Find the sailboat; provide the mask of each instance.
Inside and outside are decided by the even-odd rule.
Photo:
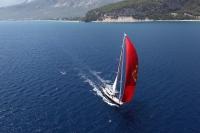
[[[121,52],[119,61],[118,70],[115,80],[113,84],[114,85],[107,85],[103,87],[102,88],[104,94],[115,103],[119,105],[121,105],[125,102],[130,102],[133,96],[135,89],[138,76],[138,58],[137,53],[132,43],[126,34],[124,34]],[[119,92],[116,89],[118,81],[120,83]],[[126,69],[125,71],[125,75],[123,77],[123,69],[124,65]],[[124,50],[124,49],[126,49],[125,53]],[[125,60],[125,64],[124,62]]]

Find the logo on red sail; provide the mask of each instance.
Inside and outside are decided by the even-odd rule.
[[[132,72],[132,76],[135,83],[137,81],[138,73],[138,65],[136,65],[136,67],[134,71]]]

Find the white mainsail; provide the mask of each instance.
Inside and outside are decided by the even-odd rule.
[[[112,95],[116,94],[115,93],[117,83],[118,77],[118,73],[113,84],[112,89]]]

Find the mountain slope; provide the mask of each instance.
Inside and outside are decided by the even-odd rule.
[[[68,17],[66,18],[75,17],[83,17],[85,13],[91,9],[99,7],[107,4],[122,1],[120,0],[27,0],[27,1],[21,4],[13,6],[0,8],[0,20],[6,20],[10,19],[14,20],[25,19],[42,19],[55,18],[59,18]]]
[[[84,21],[103,21],[106,19],[111,19],[113,20],[124,17],[128,17],[135,20],[142,20],[146,19],[157,20],[171,20],[196,19],[200,19],[200,1],[198,0],[126,0],[124,1],[107,5],[102,7],[91,10],[87,12],[85,16]]]

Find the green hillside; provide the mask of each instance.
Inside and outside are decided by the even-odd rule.
[[[135,19],[143,20],[143,19],[147,18],[153,20],[177,20],[200,19],[200,0],[126,0],[124,1],[104,6],[94,9],[87,12],[83,20],[87,22],[92,21],[100,20],[100,21],[108,17],[115,19],[121,16],[131,16]]]

